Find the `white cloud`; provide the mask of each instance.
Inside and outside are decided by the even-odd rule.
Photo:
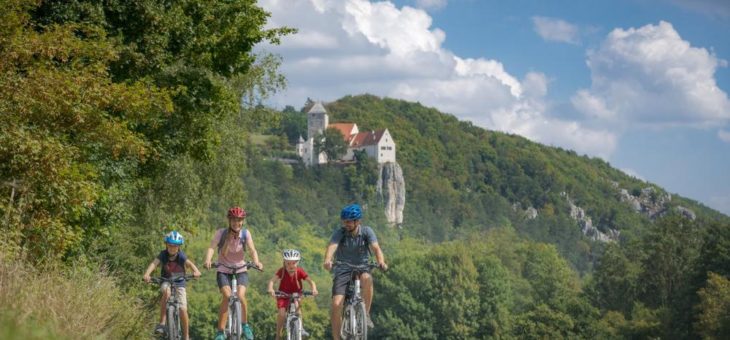
[[[469,120],[482,127],[521,135],[539,142],[574,149],[582,153],[607,157],[616,148],[616,136],[611,132],[588,128],[579,122],[557,119],[546,114],[549,105],[545,97],[548,91],[548,82],[544,74],[532,71],[521,78],[511,75],[501,61],[484,58],[463,58],[442,47],[447,33],[432,27],[432,19],[425,10],[409,7],[398,8],[391,2],[372,2],[364,0],[327,1],[323,0],[263,0],[260,5],[272,13],[271,25],[296,27],[307,36],[287,38],[282,41],[282,46],[267,46],[268,50],[282,55],[284,59],[282,70],[289,80],[288,90],[274,98],[275,105],[301,105],[306,98],[333,100],[345,95],[368,93],[414,101]],[[308,38],[312,36],[312,45],[307,47]]]
[[[648,126],[662,127],[682,125],[696,127],[722,124],[730,119],[730,102],[726,94],[717,86],[714,76],[716,69],[727,64],[705,49],[690,46],[689,42],[682,39],[670,23],[662,21],[657,25],[647,25],[640,28],[618,29],[612,31],[597,50],[588,52],[588,65],[591,71],[592,84],[589,90],[579,90],[572,100],[573,106],[591,119],[619,122],[625,125],[642,124]]]
[[[435,10],[445,8],[449,0],[415,0],[416,6],[420,8],[427,9],[431,9]]]
[[[566,42],[564,43],[579,44],[579,31],[578,27],[563,20],[546,17],[536,16],[532,18],[534,29],[541,37],[547,41]]]
[[[725,142],[730,143],[730,132],[728,131],[722,130],[718,130],[718,132],[717,134],[719,139],[720,139]]]

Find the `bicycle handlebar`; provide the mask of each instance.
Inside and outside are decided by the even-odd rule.
[[[195,279],[196,279],[196,277],[191,275],[187,275],[183,276],[180,276],[172,278],[158,277],[154,277],[149,281],[157,284],[161,284],[165,282],[172,283],[170,284],[179,282],[188,281]]]
[[[286,298],[293,297],[297,298],[306,297],[310,297],[314,294],[310,291],[303,291],[300,295],[299,293],[295,293],[291,294],[280,291],[276,291],[275,294],[276,297]]]
[[[240,266],[231,266],[221,263],[216,262],[212,263],[213,268],[214,267],[224,267],[231,270],[235,273],[238,273],[238,270],[245,268],[248,269],[253,268],[261,272],[263,272],[263,270],[257,267],[256,264],[250,261],[246,261],[244,265]]]

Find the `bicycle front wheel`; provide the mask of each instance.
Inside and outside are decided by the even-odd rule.
[[[235,301],[233,305],[233,310],[228,312],[232,313],[231,314],[231,335],[230,340],[239,340],[243,338],[242,334],[241,313],[241,301]]]
[[[364,303],[361,302],[354,306],[354,329],[355,339],[362,340],[366,340],[368,331],[367,321],[367,317],[368,317]]]
[[[175,310],[175,306],[168,306],[166,312],[166,325],[167,339],[172,340],[178,340],[180,335],[178,330],[177,321]]]
[[[290,340],[301,340],[301,319],[299,318],[292,318],[289,322],[287,326],[287,339]]]
[[[353,334],[352,319],[352,309],[351,305],[347,304],[343,307],[341,322],[340,338],[347,340],[351,338]]]

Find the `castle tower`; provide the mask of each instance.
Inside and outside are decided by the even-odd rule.
[[[324,107],[321,102],[316,102],[308,112],[307,115],[308,127],[307,134],[308,132],[307,139],[313,139],[316,135],[324,133],[324,132],[329,124],[328,120],[328,116]]]

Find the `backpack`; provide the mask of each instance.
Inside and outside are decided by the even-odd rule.
[[[226,231],[222,233],[218,243],[217,250],[218,248],[218,253],[219,255],[225,243],[226,238],[228,237],[228,233],[230,232],[230,228],[226,228]],[[239,233],[239,239],[243,247],[243,251],[245,252],[246,248],[246,241],[248,233],[246,228],[242,228],[240,232]]]

